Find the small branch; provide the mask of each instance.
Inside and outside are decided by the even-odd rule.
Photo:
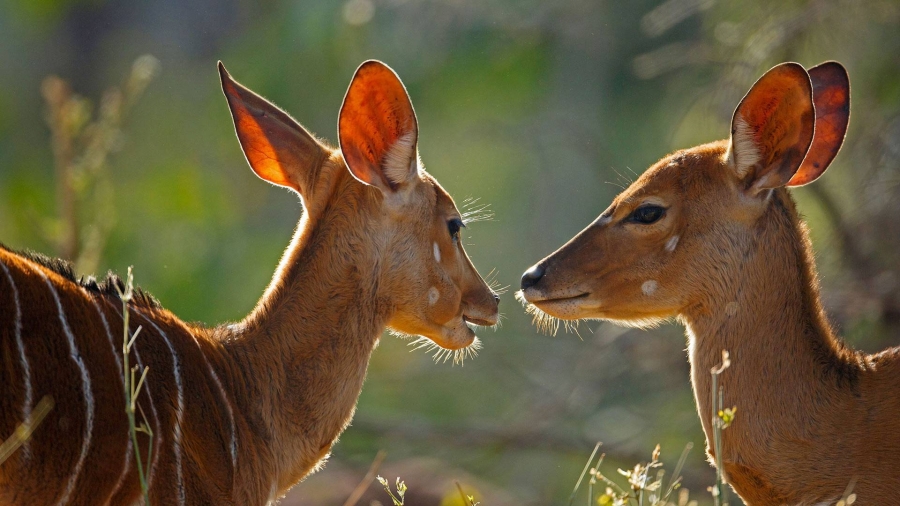
[[[46,119],[51,131],[56,181],[57,210],[62,228],[56,238],[59,245],[59,253],[63,258],[74,260],[78,254],[78,220],[76,192],[74,185],[72,139],[79,129],[77,102],[72,100],[72,92],[67,83],[58,77],[52,75],[43,81],[41,90],[48,107]]]
[[[464,506],[478,506],[478,503],[475,503],[473,498],[471,496],[467,496],[464,492],[462,487],[459,481],[454,481],[455,484],[459,492],[463,502]]]
[[[149,486],[145,470],[145,465],[141,458],[140,449],[137,435],[140,431],[148,436],[148,449],[146,465],[146,469],[149,470],[152,456],[153,434],[146,417],[137,402],[138,395],[148,373],[149,367],[144,367],[140,379],[135,383],[135,372],[139,367],[129,368],[129,354],[142,327],[139,327],[131,336],[129,323],[130,315],[128,305],[133,295],[133,268],[129,267],[127,273],[124,292],[115,286],[122,303],[123,327],[123,362],[125,393],[125,408],[129,425],[129,432],[134,449],[134,454],[137,465],[138,475],[143,497],[145,504],[149,505]],[[144,421],[141,426],[137,426],[135,414],[137,406]]]
[[[712,402],[711,413],[716,466],[716,483],[712,490],[713,491],[714,503],[717,506],[727,506],[727,489],[725,486],[727,479],[723,466],[722,459],[722,432],[727,426],[722,419],[722,408],[723,388],[718,387],[718,377],[731,365],[729,353],[723,349],[722,356],[722,363],[717,367],[711,368],[711,398]]]
[[[381,464],[386,456],[386,452],[383,450],[379,450],[374,459],[368,471],[364,477],[356,487],[346,501],[345,500],[344,506],[355,506],[373,481]]]
[[[581,474],[578,479],[572,492],[569,499],[568,505],[571,506],[573,503],[576,494],[593,460],[602,443],[601,442],[597,442]]]
[[[26,442],[31,438],[31,436],[53,407],[53,398],[46,394],[40,401],[31,413],[31,417],[18,425],[10,437],[0,445],[0,464],[2,464]]]
[[[51,396],[47,395],[41,399],[32,412],[30,417],[17,426],[13,434],[0,445],[0,465],[4,462],[30,438],[35,430],[41,423],[49,412],[54,407],[54,402]]]

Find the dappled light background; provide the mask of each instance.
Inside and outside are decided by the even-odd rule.
[[[345,432],[326,467],[293,490],[282,504],[343,504],[381,449],[387,453],[378,473],[407,481],[410,505],[462,504],[452,482],[457,479],[485,505],[565,503],[594,444],[602,440],[606,475],[648,459],[657,442],[669,470],[687,443],[694,443],[683,475],[692,497],[707,504],[715,473],[704,460],[704,440],[690,390],[683,328],[673,323],[651,331],[629,330],[598,322],[582,323],[574,334],[538,335],[512,294],[523,271],[584,227],[645,167],[672,150],[727,137],[732,110],[756,78],[776,63],[791,60],[810,66],[834,58],[847,66],[852,82],[852,115],[846,144],[825,178],[794,193],[810,223],[832,319],[853,344],[869,351],[900,342],[900,120],[900,3],[894,0],[846,1],[603,0],[529,1],[438,0],[242,1],[6,0],[0,4],[0,243],[76,258],[81,274],[134,267],[137,282],[184,319],[209,324],[242,319],[263,292],[302,212],[297,196],[258,180],[249,169],[236,140],[214,64],[221,59],[236,79],[278,104],[316,134],[335,143],[338,109],[353,71],[364,59],[377,58],[391,65],[406,83],[420,122],[420,151],[425,165],[460,203],[469,197],[489,206],[495,217],[465,230],[466,249],[483,275],[496,268],[501,284],[513,287],[502,298],[503,328],[480,332],[485,349],[463,367],[435,363],[422,352],[409,353],[408,342],[385,335],[374,354],[353,425]],[[390,501],[374,484],[361,504]],[[70,167],[67,193],[60,188],[61,163]]]

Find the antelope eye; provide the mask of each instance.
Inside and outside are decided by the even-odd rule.
[[[631,214],[631,221],[642,224],[651,224],[657,221],[664,216],[666,209],[663,207],[655,205],[646,205],[638,208]]]
[[[454,218],[447,222],[448,230],[452,240],[456,241],[459,237],[459,233],[460,229],[464,227],[462,220],[458,218]]]

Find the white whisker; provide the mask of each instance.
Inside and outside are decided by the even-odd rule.
[[[481,341],[476,337],[471,344],[463,348],[453,350],[443,348],[432,341],[424,337],[419,337],[413,341],[408,345],[411,347],[410,352],[421,350],[425,350],[425,353],[430,354],[432,359],[436,363],[445,363],[452,360],[452,364],[463,366],[466,358],[473,359],[478,356],[478,352],[482,346]]]
[[[527,313],[531,314],[533,319],[533,325],[541,332],[548,335],[555,336],[559,329],[561,320],[550,315],[541,310],[536,306],[528,302],[524,297],[521,290],[516,293],[516,299],[522,303]],[[564,328],[567,333],[570,329],[571,322],[564,322]]]

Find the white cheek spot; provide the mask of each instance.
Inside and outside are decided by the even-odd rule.
[[[675,236],[671,237],[666,243],[665,246],[665,250],[668,252],[673,252],[677,246],[678,242],[679,242],[680,236]]]
[[[738,311],[739,307],[737,303],[738,302],[732,301],[727,304],[726,305],[725,310],[726,314],[730,317],[735,315]]]
[[[642,284],[641,288],[643,293],[648,296],[654,294],[658,287],[658,282],[654,280],[647,280]]]
[[[435,305],[439,299],[440,295],[436,287],[431,287],[428,292],[428,302],[430,306]]]
[[[433,251],[434,257],[436,262],[440,263],[441,261],[441,255],[439,245],[435,241],[433,244]]]

